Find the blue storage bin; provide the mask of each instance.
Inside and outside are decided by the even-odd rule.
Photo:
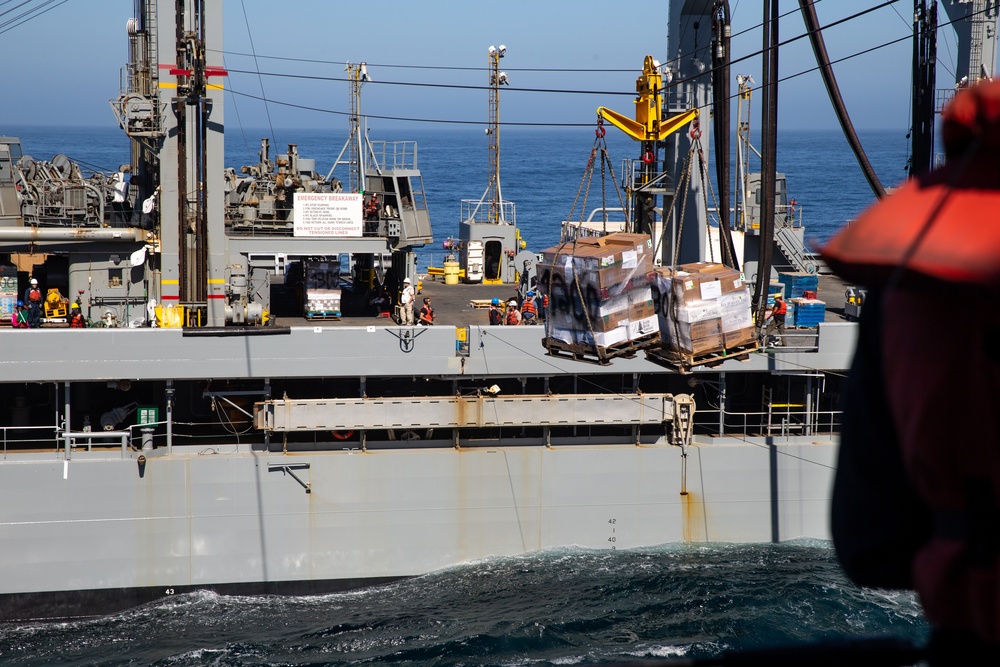
[[[818,274],[813,274],[800,272],[778,273],[779,282],[785,286],[785,299],[802,297],[807,290],[818,291]]]
[[[796,299],[790,303],[789,311],[794,310],[794,319],[790,324],[786,316],[786,325],[802,328],[813,328],[817,327],[819,323],[825,321],[825,312],[826,306],[825,302],[817,300]]]

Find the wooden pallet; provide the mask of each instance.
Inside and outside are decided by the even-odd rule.
[[[491,306],[492,299],[473,299],[469,301],[469,306],[474,309],[487,309]]]
[[[550,356],[565,357],[575,360],[604,365],[609,364],[610,360],[618,357],[633,358],[640,350],[659,346],[659,333],[657,332],[639,339],[605,347],[573,343],[568,343],[552,338],[543,338],[542,343]]]
[[[677,369],[680,373],[689,373],[691,368],[698,366],[712,367],[733,359],[744,361],[748,359],[750,354],[758,349],[758,345],[755,341],[746,344],[729,348],[720,348],[695,354],[659,347],[651,347],[646,349],[647,359],[659,364]]]
[[[305,316],[308,320],[339,320],[341,317],[341,311],[313,311],[305,314]]]

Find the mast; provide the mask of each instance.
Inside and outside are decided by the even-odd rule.
[[[370,78],[365,61],[356,65],[348,61],[345,67],[350,83],[349,100],[350,116],[349,114],[350,134],[327,175],[327,180],[331,180],[338,165],[344,164],[343,155],[348,152],[348,192],[364,192],[366,188],[366,169],[365,165],[366,147],[370,150],[366,120],[361,113],[361,88]]]
[[[499,60],[505,56],[506,46],[502,44],[498,48],[491,45],[488,50],[490,73],[489,112],[489,124],[487,130],[490,171],[488,187],[483,199],[490,202],[488,221],[493,222],[503,222],[503,213],[500,204],[503,200],[500,176],[500,101],[499,86],[508,84],[508,78],[505,72],[499,71]]]
[[[500,86],[509,84],[508,75],[499,69],[499,60],[506,55],[506,46],[502,44],[498,47],[491,45],[488,50],[489,72],[489,115],[486,133],[488,140],[489,168],[489,177],[486,189],[478,202],[463,200],[463,221],[485,222],[495,224],[517,224],[514,204],[503,200],[500,176]]]
[[[745,232],[752,227],[751,216],[749,210],[749,190],[750,156],[752,150],[759,160],[761,154],[753,148],[750,138],[750,120],[753,79],[751,75],[737,75],[738,91],[737,118],[737,161],[736,190],[739,195],[736,211],[736,229],[741,232]]]

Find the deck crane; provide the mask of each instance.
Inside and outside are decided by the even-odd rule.
[[[599,118],[607,121],[641,143],[641,168],[634,169],[630,194],[634,196],[633,231],[655,234],[654,226],[655,198],[657,194],[674,194],[667,188],[669,175],[658,171],[660,142],[689,123],[696,122],[699,114],[696,108],[663,119],[662,93],[664,76],[657,62],[650,54],[644,58],[643,72],[636,80],[635,120],[602,106],[597,108]]]

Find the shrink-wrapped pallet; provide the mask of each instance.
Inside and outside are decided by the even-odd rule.
[[[722,265],[703,262],[683,265],[677,268],[661,268],[654,271],[652,290],[656,304],[661,343],[665,349],[694,357],[720,353],[726,350],[749,345],[755,341],[750,293],[740,273]]]
[[[659,331],[650,283],[650,273],[652,269],[652,243],[648,234],[614,233],[601,237],[590,237],[542,250],[542,261],[537,265],[539,288],[550,295],[545,333],[549,339],[565,344],[596,348],[608,348],[658,336]]]

